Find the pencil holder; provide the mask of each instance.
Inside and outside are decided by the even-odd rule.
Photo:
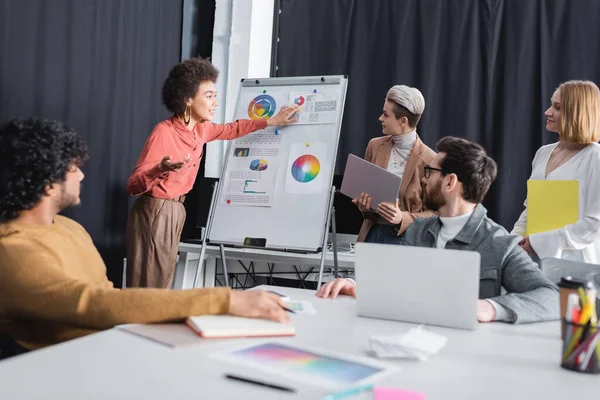
[[[563,320],[563,339],[561,367],[578,372],[596,374],[600,374],[600,327],[598,326],[575,324],[569,321]]]

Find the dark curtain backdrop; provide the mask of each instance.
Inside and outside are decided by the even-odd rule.
[[[0,0],[0,124],[14,117],[43,117],[61,120],[79,131],[88,140],[90,159],[83,169],[86,176],[83,185],[81,206],[65,213],[79,222],[88,230],[108,266],[109,278],[119,285],[124,246],[124,232],[130,203],[124,186],[147,137],[156,123],[168,117],[168,113],[161,104],[160,89],[169,69],[180,59],[182,0]]]
[[[545,131],[544,111],[548,107],[551,95],[560,82],[572,79],[590,79],[600,84],[600,1],[588,0],[281,0],[277,34],[279,41],[276,54],[277,76],[349,74],[349,81],[336,172],[341,175],[349,152],[363,156],[368,140],[381,135],[379,117],[387,90],[394,84],[405,84],[419,88],[427,101],[425,111],[417,130],[424,142],[433,148],[439,138],[451,134],[481,143],[499,164],[499,175],[484,203],[492,218],[510,230],[522,210],[533,157],[539,146],[558,140],[556,134]],[[338,223],[343,225],[342,230],[355,230],[360,224],[360,215],[344,196],[336,200]]]

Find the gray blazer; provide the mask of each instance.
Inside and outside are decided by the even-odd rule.
[[[492,299],[514,313],[514,323],[523,323],[559,319],[559,302],[558,289],[541,271],[526,252],[518,245],[519,237],[510,234],[502,227],[487,217],[487,210],[479,204],[464,227],[455,238],[446,244],[446,249],[452,249],[476,251],[481,254],[480,286],[479,299]],[[424,247],[436,247],[437,239],[442,225],[439,216],[422,219],[416,219],[404,233],[400,244]],[[506,294],[501,294],[502,288],[506,289]]]

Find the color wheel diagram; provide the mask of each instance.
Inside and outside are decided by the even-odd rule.
[[[298,106],[302,106],[305,102],[305,98],[303,96],[299,96],[294,99],[294,104]]]
[[[327,190],[326,185],[327,176],[331,168],[331,164],[328,160],[328,147],[326,143],[318,142],[300,142],[291,144],[288,158],[284,191],[287,194],[320,194]]]
[[[256,159],[250,162],[250,170],[255,171],[262,171],[266,170],[268,166],[268,161],[266,160]]]
[[[314,155],[306,154],[297,158],[293,163],[291,169],[291,174],[295,180],[301,183],[307,183],[313,181],[318,175],[320,171],[320,162]]]
[[[255,120],[272,117],[274,115],[276,108],[276,103],[275,99],[271,96],[267,94],[261,94],[250,101],[248,108],[248,115],[250,119]]]

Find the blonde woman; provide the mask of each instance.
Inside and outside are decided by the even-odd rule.
[[[363,214],[364,220],[357,241],[396,244],[400,236],[416,218],[426,218],[436,214],[424,209],[421,181],[425,165],[431,162],[436,153],[422,142],[417,133],[416,128],[425,107],[424,97],[418,89],[402,85],[395,85],[387,92],[382,114],[379,119],[382,124],[383,137],[374,138],[368,144],[365,157],[366,160],[402,177],[402,181],[396,203],[371,204],[369,194],[363,193],[359,199],[353,200]]]
[[[524,237],[520,244],[529,254],[541,258],[564,258],[594,264],[600,263],[600,146],[597,142],[600,138],[600,89],[591,81],[569,81],[560,85],[551,97],[551,105],[545,113],[547,130],[559,134],[559,142],[541,147],[533,160],[531,180],[579,180],[579,221],[559,229],[525,236],[527,221],[527,205],[511,232]]]

